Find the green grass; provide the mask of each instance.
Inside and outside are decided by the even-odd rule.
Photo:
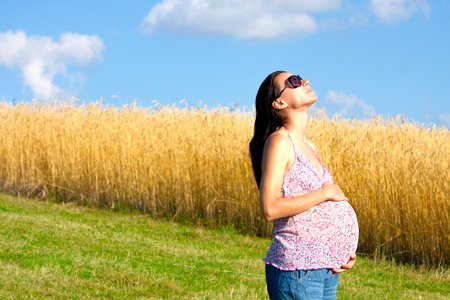
[[[209,299],[267,299],[264,278],[264,264],[262,260],[270,244],[268,239],[245,236],[229,228],[210,230],[193,226],[180,225],[172,222],[153,219],[149,217],[131,213],[120,213],[77,206],[73,204],[56,204],[0,195],[0,299]],[[338,294],[338,299],[450,299],[450,272],[444,269],[438,270],[414,269],[387,261],[376,261],[359,257],[355,267],[341,276]]]

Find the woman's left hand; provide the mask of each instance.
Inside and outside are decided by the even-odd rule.
[[[356,254],[354,253],[353,252],[350,256],[350,260],[344,265],[339,269],[332,269],[333,274],[331,275],[333,276],[339,273],[341,273],[348,269],[350,269],[355,265],[356,259]]]

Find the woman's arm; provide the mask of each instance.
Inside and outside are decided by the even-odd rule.
[[[321,189],[293,198],[281,198],[280,192],[282,187],[284,174],[292,163],[294,155],[292,145],[288,137],[281,134],[275,134],[268,137],[265,144],[262,161],[262,173],[260,191],[260,205],[263,215],[267,221],[280,218],[292,216],[300,213],[322,202],[329,200],[337,201],[348,200],[340,189],[338,185],[325,182]]]

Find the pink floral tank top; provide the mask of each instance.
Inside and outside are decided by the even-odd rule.
[[[325,201],[297,215],[273,220],[273,240],[264,262],[282,270],[303,270],[327,268],[338,268],[349,262],[350,254],[355,252],[357,247],[359,231],[356,215],[350,204],[346,201]],[[319,159],[316,152],[312,149],[322,166],[324,171],[322,175],[315,165],[314,166],[304,154],[296,148],[286,128],[285,129],[294,147],[295,157],[294,162],[285,175],[281,191],[281,197],[286,198],[294,197],[320,189],[324,182],[333,182],[332,175]]]

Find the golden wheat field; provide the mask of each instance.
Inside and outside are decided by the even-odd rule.
[[[270,235],[271,225],[260,217],[258,192],[253,176],[247,145],[253,133],[253,113],[225,108],[208,109],[204,107],[184,108],[156,104],[148,108],[141,108],[133,104],[119,108],[103,105],[99,102],[89,104],[59,103],[10,103],[3,101],[0,105],[0,187],[3,191],[33,197],[41,197],[111,208],[131,207],[147,214],[161,215],[175,219],[189,219],[203,224],[224,225],[230,224],[243,231],[261,235]],[[348,197],[358,216],[360,231],[359,253],[384,256],[415,264],[446,265],[450,264],[450,131],[443,128],[429,128],[398,118],[390,120],[375,118],[365,121],[347,120],[339,118],[328,119],[319,112],[312,116],[309,123],[308,135],[315,142],[320,156]]]

